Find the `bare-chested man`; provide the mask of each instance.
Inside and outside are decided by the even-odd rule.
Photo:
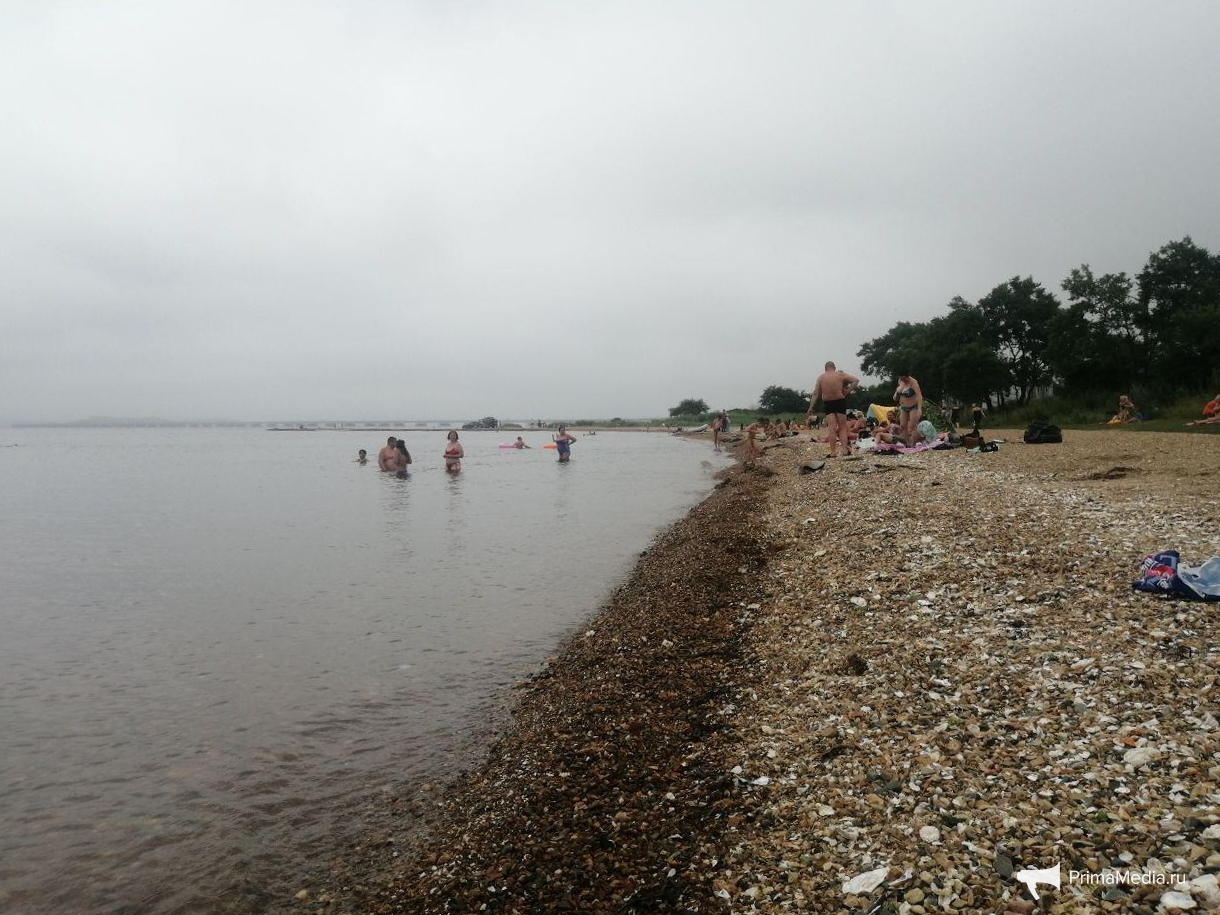
[[[381,471],[390,472],[395,472],[400,469],[398,465],[399,461],[397,447],[396,448],[397,440],[394,436],[390,436],[387,441],[387,445],[381,449],[378,454],[378,466]]]
[[[838,445],[842,446],[844,456],[850,455],[850,445],[848,425],[846,419],[846,396],[859,385],[860,379],[850,374],[836,369],[835,362],[829,361],[825,364],[824,371],[817,379],[810,398],[810,404],[807,416],[811,415],[815,404],[818,400],[822,401],[826,415],[825,421],[831,435],[831,452],[828,457],[838,456]]]

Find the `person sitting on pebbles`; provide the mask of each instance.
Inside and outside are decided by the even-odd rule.
[[[903,436],[901,432],[895,433],[886,431],[874,430],[874,437],[877,441],[889,444],[905,445],[911,447],[926,442],[934,443],[948,439],[948,432],[938,432],[934,424],[928,420],[921,420],[916,426],[913,436]]]

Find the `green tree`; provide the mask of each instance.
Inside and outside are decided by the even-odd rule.
[[[1069,304],[1052,325],[1050,337],[1050,360],[1057,382],[1066,390],[1081,391],[1105,390],[1110,392],[1129,388],[1133,382],[1146,380],[1150,352],[1144,328],[1147,324],[1146,310],[1133,291],[1135,282],[1124,273],[1095,276],[1087,264],[1073,270],[1061,285],[1069,298]]]
[[[889,405],[893,401],[892,397],[895,385],[888,381],[884,381],[876,385],[856,388],[851,391],[846,398],[848,408],[852,409],[865,410],[874,402],[881,404]]]
[[[677,406],[670,408],[668,412],[671,417],[682,416],[693,416],[707,413],[709,409],[707,403],[702,399],[687,398],[681,401]]]
[[[1049,361],[1049,337],[1051,324],[1060,307],[1057,299],[1031,278],[1015,277],[1007,282],[997,286],[978,303],[990,333],[994,334],[998,355],[1010,371],[1012,384],[1019,390],[1019,403],[1026,404],[1036,389],[1051,384],[1052,378]]]
[[[1220,364],[1220,336],[1216,329],[1220,320],[1220,257],[1195,244],[1189,236],[1180,241],[1169,243],[1150,256],[1148,263],[1138,276],[1138,299],[1144,310],[1145,331],[1152,344],[1152,372],[1163,386],[1177,389],[1200,390],[1212,382]]]
[[[801,413],[808,409],[810,394],[786,387],[772,385],[765,389],[759,399],[759,404],[762,411],[769,414],[788,413]]]
[[[895,325],[881,337],[872,340],[862,345],[857,354],[861,359],[861,370],[868,375],[896,377],[901,372],[906,370],[910,362],[916,360],[927,332],[927,326],[903,321]]]
[[[864,372],[892,379],[890,390],[878,401],[888,403],[892,400],[892,386],[900,374],[908,373],[919,379],[924,395],[938,402],[949,396],[964,400],[990,400],[992,394],[1007,390],[1012,384],[1010,371],[996,353],[998,332],[981,308],[958,296],[948,303],[948,313],[925,323],[900,322],[884,335],[865,344],[859,351]]]
[[[979,402],[991,403],[994,394],[1007,390],[1011,383],[1011,375],[1008,368],[992,347],[980,340],[975,340],[955,348],[946,358],[943,364],[943,373],[946,380],[945,392],[966,403]]]

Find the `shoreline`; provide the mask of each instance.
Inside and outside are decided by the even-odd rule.
[[[392,803],[404,813],[397,836],[380,833],[304,881],[298,897],[270,910],[277,912],[317,911],[374,913],[452,911],[613,911],[641,891],[663,897],[693,895],[718,909],[711,890],[701,885],[696,860],[712,821],[735,803],[732,777],[724,774],[714,748],[731,739],[727,698],[753,675],[743,669],[743,637],[764,590],[757,579],[766,563],[748,520],[766,494],[766,476],[728,468],[711,494],[653,540],[624,580],[585,626],[564,640],[541,672],[517,686],[506,710],[512,720],[472,768],[444,787],[424,785],[418,797]]]
[[[1220,727],[1208,710],[1220,654],[1210,642],[1220,604],[1167,603],[1128,588],[1142,555],[1172,546],[1193,562],[1220,552],[1220,441],[1155,432],[1137,438],[1068,431],[1063,445],[1026,446],[1010,439],[993,455],[952,452],[830,461],[824,471],[801,476],[797,467],[825,451],[803,437],[765,445],[757,472],[731,467],[714,493],[656,539],[584,633],[568,638],[549,667],[518,691],[511,727],[470,771],[403,820],[431,819],[431,832],[404,849],[396,839],[345,853],[275,912],[844,912],[1031,912],[1013,868],[1052,865],[1097,874],[1122,866],[1181,876],[1200,911],[1220,911]],[[1127,889],[1065,886],[1052,911],[1156,912],[1168,886]]]

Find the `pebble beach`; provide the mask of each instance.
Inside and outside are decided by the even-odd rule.
[[[1130,589],[1144,555],[1172,548],[1196,564],[1220,553],[1220,436],[1102,431],[1066,432],[1062,445],[1026,445],[1010,429],[994,454],[953,451],[829,460],[820,470],[801,472],[827,450],[806,435],[766,443],[757,467],[726,470],[716,492],[650,545],[628,578],[535,676],[517,686],[506,722],[482,762],[446,787],[379,799],[367,840],[320,858],[295,897],[270,904],[275,912],[410,913],[781,913],[1220,912],[1220,732],[1214,635],[1220,604],[1169,600]],[[1046,873],[1036,902],[1018,875],[1032,868]]]

